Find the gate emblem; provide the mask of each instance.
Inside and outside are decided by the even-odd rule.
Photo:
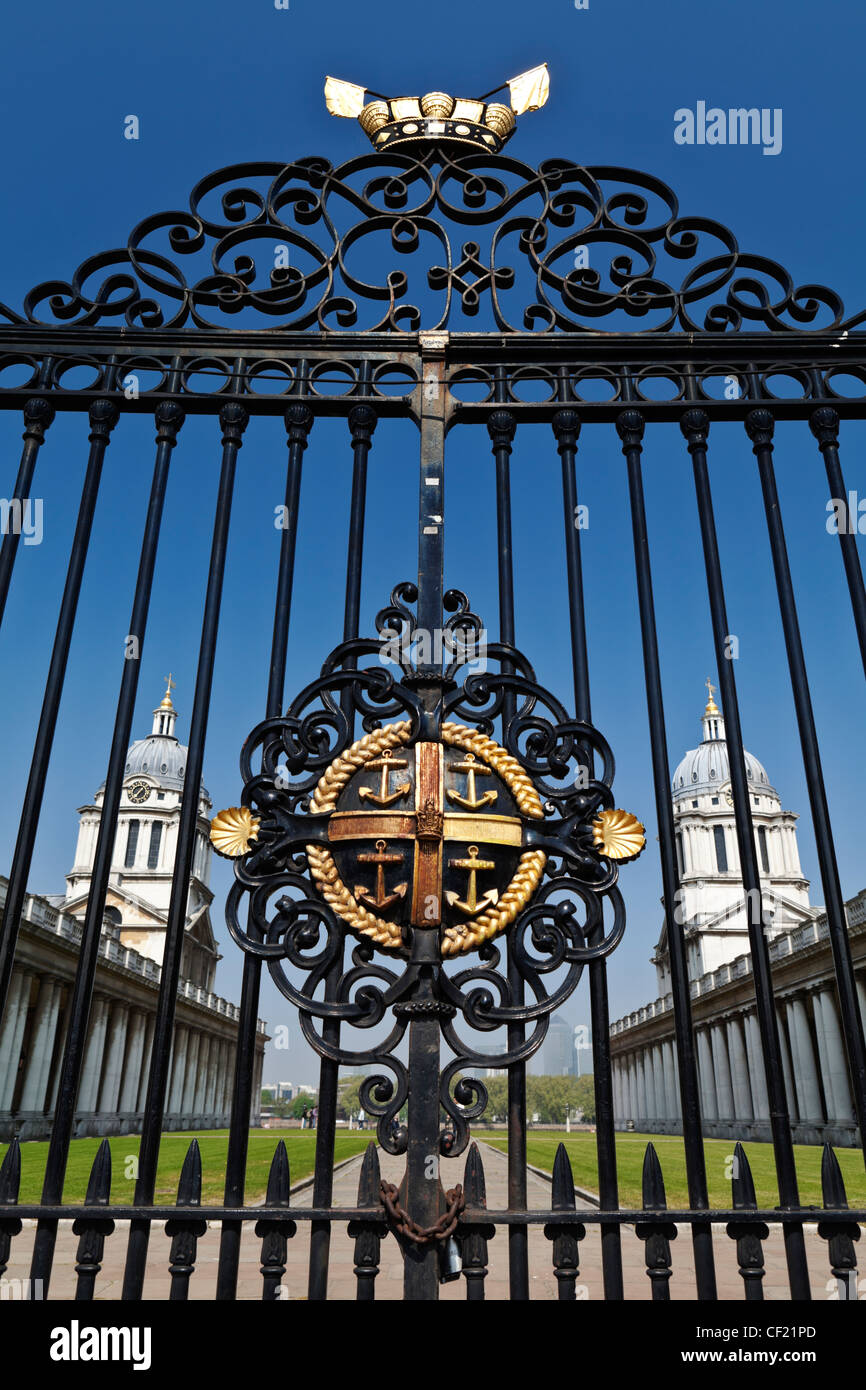
[[[311,812],[330,812],[327,844],[306,845],[311,873],[328,904],[350,927],[389,949],[403,946],[405,927],[440,930],[442,955],[455,955],[474,948],[503,931],[528,902],[540,881],[546,860],[544,851],[524,848],[526,822],[545,818],[540,799],[522,766],[495,741],[462,725],[444,723],[441,742],[418,742],[407,748],[411,724],[404,720],[363,737],[333,762],[319,781],[311,801]]]

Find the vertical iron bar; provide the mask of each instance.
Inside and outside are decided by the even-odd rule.
[[[684,941],[675,910],[681,899],[676,852],[670,775],[641,462],[644,417],[636,410],[626,410],[617,418],[617,427],[627,464],[653,775],[670,965],[682,1114],[683,1135],[690,1206],[696,1210],[708,1210],[709,1204],[688,972]],[[698,1299],[714,1300],[717,1294],[711,1223],[696,1223],[692,1229]]]
[[[517,422],[512,411],[497,408],[488,418],[487,424],[495,458],[498,558],[499,627],[500,642],[513,647],[515,640],[510,475],[510,458]],[[510,1211],[524,1211],[527,1206],[526,1100],[526,1067],[523,1061],[508,1067],[508,1198]],[[512,1300],[529,1300],[528,1249],[528,1228],[521,1223],[508,1226],[510,1293]],[[507,972],[512,1008],[524,1004],[524,983],[509,943]],[[503,698],[502,715],[503,746],[508,747],[508,735],[515,708],[513,692],[506,692]],[[508,1024],[507,1037],[509,1051],[519,1047],[526,1037],[523,1024]],[[498,368],[496,374],[496,399],[501,402],[507,398],[503,369]],[[502,669],[505,674],[513,668],[503,660]]]
[[[65,676],[83,574],[90,538],[104,457],[111,433],[119,417],[117,405],[111,400],[101,398],[92,403],[89,412],[90,450],[70,556],[17,840],[10,870],[0,935],[0,1017],[3,1011],[11,977],[19,925],[24,902]]]
[[[682,417],[681,426],[692,460],[728,752],[742,878],[746,899],[758,1022],[765,1067],[775,1158],[781,1205],[792,1210],[800,1207],[789,1115],[785,1093],[777,1021],[747,781],[742,736],[733,666],[725,648],[729,632],[707,461],[708,414],[700,409],[689,409]],[[784,1224],[784,1237],[792,1299],[807,1300],[811,1297],[802,1224]],[[761,904],[757,921],[753,904]]]
[[[357,637],[359,628],[366,491],[367,459],[377,417],[371,407],[354,406],[348,418],[353,450],[353,484],[350,511],[343,636],[344,642]],[[333,1171],[340,1064],[323,1057],[320,1064],[313,1203],[318,1208],[330,1207],[333,1195]],[[327,1298],[331,1230],[330,1221],[311,1222],[310,1263],[308,1293],[309,1300],[321,1301]],[[326,975],[324,996],[330,1003],[337,999],[344,963],[343,943]],[[324,1019],[322,1026],[323,1040],[333,1047],[339,1047],[340,1025],[338,1020]],[[340,707],[349,722],[349,740],[354,734],[354,708],[351,688],[346,688]],[[366,387],[368,368],[366,364],[361,379]]]
[[[159,995],[153,1037],[134,1203],[143,1207],[153,1203],[184,935],[190,873],[195,841],[207,726],[237,457],[249,416],[246,408],[233,402],[221,406],[222,457],[190,730],[188,753],[169,906]],[[131,1220],[122,1297],[127,1300],[140,1300],[144,1281],[150,1226],[148,1219]]]
[[[444,444],[446,419],[445,346],[435,334],[422,343],[422,385],[419,496],[419,542],[417,624],[419,631],[430,634],[431,652],[436,650],[431,638],[441,626],[444,567]]]
[[[866,1049],[852,963],[843,895],[841,888],[793,586],[772,458],[775,420],[769,411],[761,409],[750,412],[745,423],[758,463],[802,752],[827,914],[828,929],[834,962],[841,1016],[864,1157],[866,1162]]]
[[[25,424],[23,448],[12,500],[16,500],[22,505],[28,499],[38,454],[46,431],[54,420],[55,412],[49,400],[39,397],[27,399],[23,411]],[[0,623],[2,623],[13,568],[21,533],[12,528],[4,537],[0,551]]]
[[[842,501],[848,518],[849,494],[846,489],[839,458],[838,445],[839,415],[833,407],[818,407],[810,417],[810,427],[817,440],[824,459],[831,497]],[[866,591],[858,553],[856,530],[851,531],[850,524],[838,532],[844,567],[850,595],[863,666],[866,674]]]
[[[312,411],[304,404],[292,404],[285,412],[288,452],[285,489],[286,525],[282,530],[265,717],[272,718],[280,713],[283,701],[294,573],[302,461],[313,419]],[[251,1110],[261,973],[261,960],[248,954],[244,958],[226,1171],[225,1205],[237,1207],[243,1206],[249,1123]],[[242,1223],[226,1221],[222,1223],[216,1297],[219,1302],[235,1299],[242,1237]],[[247,929],[255,937],[258,931],[250,921]]]
[[[408,1070],[410,1079],[407,1118],[408,1140],[406,1170],[406,1209],[410,1218],[423,1228],[434,1226],[440,1214],[439,1133],[440,1016],[436,1011],[432,983],[433,961],[438,950],[438,933],[415,931],[413,945],[413,964],[420,964],[420,980],[411,1002],[395,1006],[395,1014],[403,1007],[410,1018]],[[406,1241],[404,1253],[404,1296],[407,1301],[437,1301],[439,1292],[439,1259],[437,1242],[416,1243]]]
[[[75,978],[68,1010],[68,1025],[41,1200],[46,1205],[58,1205],[61,1200],[81,1069],[88,1036],[89,1017],[119,810],[146,627],[171,454],[184,418],[181,408],[172,402],[161,402],[155,411],[157,449],[127,639],[134,638],[136,646],[124,661],[92,873]],[[46,1294],[49,1286],[58,1222],[43,1219],[38,1224],[32,1258],[31,1279],[41,1280]]]
[[[580,421],[575,410],[559,410],[554,416],[552,425],[561,458],[566,557],[576,718],[591,724],[591,708],[584,595],[579,532],[576,525],[577,493],[575,464]],[[591,1021],[600,1199],[603,1207],[611,1211],[619,1205],[610,1044],[610,1027],[606,967],[604,960],[590,962],[588,969]],[[602,1257],[605,1299],[620,1300],[624,1297],[620,1227],[614,1224],[601,1227]],[[605,930],[601,924],[588,938],[588,945],[598,945]],[[587,758],[588,772],[593,775],[591,750],[585,749],[583,755]]]

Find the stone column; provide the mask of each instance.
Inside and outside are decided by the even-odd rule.
[[[235,1064],[236,1046],[233,1042],[228,1042],[227,1046],[226,1067],[224,1079],[224,1086],[223,1111],[226,1115],[230,1115],[232,1100],[234,1068]]]
[[[796,1065],[796,1055],[792,1052],[793,1038],[789,1044],[786,1029],[782,1015],[787,1016],[787,1011],[782,1003],[777,1010],[777,1015],[785,1090],[788,1106],[789,1116],[792,1122],[799,1120],[799,1112],[797,1092],[794,1082],[792,1059]]]
[[[151,1053],[155,1028],[155,1013],[147,1013],[145,1023],[142,1056],[141,1073],[135,1110],[139,1113],[143,1111],[146,1099],[151,1059]]]
[[[54,1046],[60,998],[61,982],[54,977],[43,976],[41,982],[20,1104],[19,1111],[40,1113],[44,1110],[49,1070]]]
[[[253,1069],[253,1084],[250,1111],[250,1127],[256,1127],[260,1121],[261,1103],[261,1081],[263,1069],[263,1053],[256,1052]]]
[[[866,1030],[866,979],[859,975],[855,977],[855,981],[858,999],[864,1030]]]
[[[128,1114],[135,1113],[141,1076],[146,1021],[144,1013],[138,1009],[131,1009],[128,1024],[128,1033],[129,1041],[119,1095],[118,1108],[121,1113]]]
[[[98,1111],[102,1114],[113,1114],[117,1112],[128,1024],[128,1004],[121,1002],[115,1002],[112,1007],[107,1033],[106,1060],[99,1094]]]
[[[12,976],[2,1031],[0,1035],[0,1113],[8,1111],[12,1102],[30,994],[32,975],[28,972],[16,971]]]
[[[167,1112],[172,1115],[178,1115],[182,1113],[182,1102],[185,1078],[186,1055],[188,1043],[188,1030],[184,1025],[176,1024],[174,1031],[174,1052]]]
[[[656,1117],[660,1120],[665,1120],[667,1116],[664,1082],[664,1071],[661,1044],[656,1044],[653,1048],[653,1074],[656,1105]]]
[[[704,1120],[714,1120],[718,1118],[718,1111],[712,1057],[708,1032],[705,1028],[701,1028],[696,1033],[697,1043],[699,1074],[701,1093],[701,1106]]]
[[[194,1109],[194,1099],[198,1082],[198,1061],[201,1036],[199,1031],[190,1029],[187,1051],[187,1058],[185,1078],[181,1104],[183,1114],[188,1115],[192,1114]]]
[[[663,1059],[663,1079],[667,1117],[671,1120],[677,1120],[679,1116],[679,1110],[674,1059],[674,1047],[672,1041],[668,1040],[662,1045]]]
[[[749,1072],[742,1020],[735,1017],[727,1021],[727,1039],[730,1064],[735,1118],[749,1120],[753,1118],[753,1109],[749,1076]]]
[[[769,1104],[757,1016],[754,1012],[744,1015],[744,1029],[749,1071],[750,1088],[752,1097],[753,1115],[756,1120],[769,1120]]]
[[[204,1111],[209,1116],[213,1116],[215,1112],[215,1101],[219,1071],[222,1040],[215,1034],[212,1038],[207,1071],[207,1080],[204,1103]]]
[[[645,1063],[645,1055],[642,1049],[636,1055],[637,1103],[638,1115],[641,1120],[646,1120],[648,1112],[647,1093]]]
[[[723,1022],[713,1023],[710,1031],[718,1113],[718,1119],[733,1119],[735,1115],[731,1075],[725,1039],[725,1026]]]
[[[104,996],[95,996],[92,1001],[88,1029],[88,1036],[84,1057],[77,1101],[77,1110],[83,1114],[95,1113],[101,1075],[108,1016],[109,1001]]]
[[[813,1046],[803,997],[797,996],[786,1001],[792,1042],[792,1049],[795,1053],[795,1082],[801,1121],[813,1121],[820,1124],[823,1120],[820,1089]]]
[[[814,996],[816,1027],[820,1041],[823,1037],[826,1056],[822,1067],[828,1104],[832,1106],[833,1114],[828,1114],[828,1120],[851,1124],[855,1118],[846,1053],[842,1037],[833,991],[828,989],[821,991]]]
[[[202,1033],[201,1038],[199,1052],[198,1077],[195,1095],[193,1101],[193,1112],[199,1116],[205,1113],[204,1104],[208,1086],[208,1078],[210,1051],[215,1041],[211,1035]]]

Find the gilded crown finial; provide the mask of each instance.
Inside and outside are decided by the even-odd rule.
[[[175,688],[176,684],[172,678],[171,671],[167,677],[165,677],[167,684],[164,696],[160,704],[160,708],[174,710],[171,694],[171,690]]]
[[[419,97],[390,98],[366,88],[331,77],[326,78],[324,90],[327,108],[334,115],[357,119],[377,150],[399,146],[404,149],[431,141],[473,146],[494,153],[499,152],[515,130],[517,116],[540,108],[547,102],[549,91],[548,66],[544,63],[504,83],[477,99],[457,98],[438,90]],[[508,87],[509,104],[487,101]]]

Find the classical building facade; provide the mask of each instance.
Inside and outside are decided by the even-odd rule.
[[[187,751],[174,734],[177,713],[169,689],[154,713],[151,735],[132,744],[127,759],[86,1051],[77,1101],[76,1135],[134,1132],[140,1130],[161,969]],[[22,917],[9,1000],[0,1029],[0,1139],[48,1137],[59,1080],[68,1009],[92,873],[104,788],[100,786],[92,802],[80,807],[77,848],[65,895],[28,895]],[[219,1128],[228,1124],[238,1009],[212,991],[219,954],[211,925],[209,820],[210,800],[204,786],[200,790],[197,841],[190,883],[165,1124],[166,1129]],[[260,1020],[251,1124],[258,1124],[265,1032]],[[6,881],[0,878],[0,899],[5,899]]]
[[[674,911],[686,944],[705,1134],[729,1139],[770,1139],[769,1108],[755,1009],[748,935],[749,914],[765,912],[788,1101],[796,1142],[859,1143],[835,990],[833,963],[825,914],[809,903],[809,886],[800,868],[795,814],[784,810],[761,762],[746,752],[746,767],[761,875],[762,904],[747,903],[741,880],[724,724],[710,688],[699,747],[687,753],[674,772],[672,790],[682,895]],[[667,935],[664,927],[653,958],[657,973],[659,998],[611,1025],[617,1126],[651,1132],[680,1133],[681,1121]],[[861,1010],[866,1021],[866,890],[845,905]]]

